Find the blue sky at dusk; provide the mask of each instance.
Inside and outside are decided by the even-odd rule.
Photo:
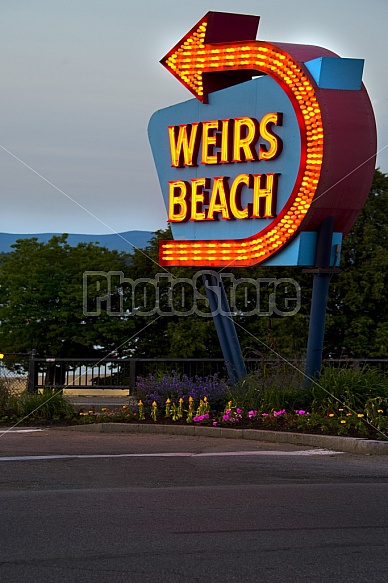
[[[386,0],[373,0],[363,3],[347,0],[313,3],[307,0],[265,2],[242,0],[179,2],[172,0],[147,0],[135,3],[124,0],[3,0],[0,7],[1,89],[0,96],[0,174],[1,204],[0,231],[14,233],[60,232],[99,234],[137,229],[154,231],[166,226],[166,215],[147,135],[148,120],[156,110],[190,99],[192,95],[160,65],[159,61],[206,12],[213,10],[260,15],[258,38],[267,41],[323,45],[344,57],[365,59],[363,79],[375,110],[378,134],[378,167],[388,174],[388,86],[386,71],[388,4]]]

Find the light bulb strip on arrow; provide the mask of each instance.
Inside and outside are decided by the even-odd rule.
[[[207,22],[205,18],[193,28],[160,62],[175,76],[202,102],[207,102],[206,80],[203,76],[209,73],[246,70],[254,74],[260,73],[269,75],[281,86],[288,96],[294,108],[299,124],[301,135],[301,154],[298,175],[291,195],[287,204],[273,222],[258,235],[238,240],[167,241],[160,244],[160,260],[163,265],[189,265],[196,264],[205,266],[220,265],[230,265],[249,266],[262,261],[271,256],[295,234],[309,209],[315,194],[320,177],[323,154],[323,128],[321,112],[315,90],[304,69],[288,53],[269,43],[254,40],[229,43],[205,44]]]

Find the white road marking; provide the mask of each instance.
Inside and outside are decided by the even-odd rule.
[[[254,451],[241,451],[221,452],[199,453],[200,454],[182,452],[160,453],[148,453],[138,454],[134,453],[128,454],[108,454],[50,455],[39,455],[0,457],[0,462],[27,461],[59,460],[78,459],[135,458],[181,457],[208,457],[253,456],[295,456],[336,455],[344,453],[336,451],[323,449],[314,449],[310,450],[290,451],[274,451],[270,450]]]
[[[46,431],[46,429],[38,428],[17,429],[15,429],[9,428],[11,429],[4,431],[4,433],[28,433],[35,432]]]

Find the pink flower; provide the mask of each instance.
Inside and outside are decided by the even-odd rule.
[[[224,414],[222,419],[224,420],[222,421],[229,421],[230,419],[228,414]]]
[[[217,426],[217,422],[215,421],[213,421],[213,426]]]
[[[285,413],[286,411],[285,409],[281,409],[283,410],[275,411],[273,412],[274,416],[275,417],[279,416]]]
[[[197,415],[193,417],[193,421],[196,422],[200,422],[204,420],[209,418],[209,415],[207,414],[203,414],[205,415]]]
[[[241,414],[242,412],[243,411],[239,408],[236,408],[236,413]]]
[[[262,413],[262,417],[268,417],[268,413]]]
[[[248,412],[248,417],[251,419],[257,415],[257,410],[252,410]]]

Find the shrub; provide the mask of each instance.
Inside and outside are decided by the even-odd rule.
[[[63,395],[61,391],[50,389],[46,389],[41,393],[30,394],[26,390],[17,401],[17,416],[22,419],[28,417],[29,419],[49,421],[58,421],[71,420],[76,414],[73,406]]]
[[[261,411],[286,409],[291,410],[298,408],[311,408],[312,395],[311,390],[303,387],[303,374],[299,371],[293,368],[282,370],[278,367],[274,368],[264,368],[249,374],[240,382],[234,387],[229,389],[229,398],[237,406],[246,410],[259,410]]]
[[[365,409],[367,402],[373,399],[379,399],[379,408],[386,409],[388,402],[388,379],[380,369],[367,367],[357,368],[336,368],[329,366],[324,368],[318,382],[312,386],[313,404],[313,408],[326,413],[333,412],[337,412],[341,408],[346,407],[354,411],[360,411]]]

